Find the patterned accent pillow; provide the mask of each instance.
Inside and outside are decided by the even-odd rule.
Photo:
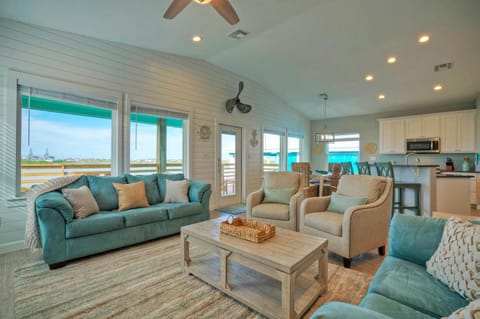
[[[447,318],[448,317],[444,317],[441,319],[480,319],[480,299],[478,299],[471,302],[470,303],[470,304],[465,307],[460,308],[455,311]]]
[[[452,216],[446,223],[439,246],[431,258],[426,263],[426,270],[434,277],[465,298],[470,301],[480,298],[480,227],[469,222]]]

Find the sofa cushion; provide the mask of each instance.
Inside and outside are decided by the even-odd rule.
[[[476,319],[480,318],[480,299],[478,299],[473,301],[467,306],[458,309],[449,316],[448,319]]]
[[[365,308],[358,307],[358,306],[341,302],[333,301],[325,304],[315,311],[309,319],[391,319],[391,317],[382,314]]]
[[[394,319],[435,319],[433,317],[409,307],[401,303],[388,298],[384,296],[373,293],[369,293],[361,300],[360,306],[377,312],[388,316]]]
[[[112,183],[117,192],[119,204],[118,210],[120,211],[137,208],[150,207],[146,196],[145,185],[143,181],[139,181],[139,182],[128,184]]]
[[[376,293],[403,304],[414,309],[434,317],[448,316],[455,310],[468,304],[467,301],[427,273],[425,267],[400,259],[388,255],[378,270],[369,288],[369,293]]]
[[[189,185],[189,181],[187,180],[176,181],[166,180],[166,191],[164,201],[164,203],[189,203],[188,193]]]
[[[100,210],[104,211],[108,211],[113,210],[118,208],[118,196],[116,191],[114,187],[113,188],[113,183],[120,183],[125,184],[127,180],[125,176],[108,177],[102,176],[94,176],[90,175],[87,176],[90,189],[92,193],[96,200]]]
[[[265,189],[264,187],[264,198],[263,202],[266,203],[274,203],[287,204],[287,206],[290,202],[290,198],[293,196],[292,195],[296,193],[297,188],[270,188],[266,187]]]
[[[78,188],[66,188],[62,189],[62,194],[73,207],[74,211],[75,218],[84,218],[88,216],[99,212],[99,208],[91,192],[87,186],[82,186]]]
[[[168,210],[168,213],[169,219],[177,219],[181,218],[195,215],[203,213],[203,209],[201,204],[196,202],[191,202],[189,203],[166,203],[159,205],[158,206],[158,207],[162,207]]]
[[[358,197],[340,194],[335,192],[332,193],[329,205],[327,211],[331,212],[335,212],[343,214],[347,209],[353,206],[361,205],[365,205],[369,199],[366,197]]]
[[[83,219],[75,219],[70,223],[66,224],[66,238],[73,238],[91,235],[100,233],[107,232],[124,228],[124,217],[116,212],[106,211],[101,211],[100,213],[93,215],[87,217]]]
[[[342,237],[343,214],[339,214],[335,212],[326,212],[310,213],[305,215],[304,220],[304,225],[336,236]]]
[[[168,220],[168,216],[167,209],[162,206],[162,204],[158,204],[149,207],[132,209],[119,212],[117,213],[124,217],[125,222],[125,226],[128,227],[151,223]]]
[[[83,175],[81,177],[74,182],[64,187],[64,188],[71,189],[79,188],[82,186],[87,186],[88,188],[88,181],[87,176]]]
[[[252,215],[253,217],[269,219],[279,220],[283,220],[288,221],[289,219],[289,205],[284,204],[268,203],[263,203],[256,206],[252,208]]]
[[[480,227],[469,222],[452,216],[446,223],[440,244],[431,259],[426,262],[426,271],[439,280],[451,289],[471,301],[480,298],[480,275],[477,262],[480,262],[480,253],[479,249],[480,243]]]
[[[340,179],[337,189],[337,192],[346,195],[360,197],[364,197],[368,198],[368,203],[375,202],[380,196],[383,192],[386,186],[386,182],[385,178],[373,176],[361,175],[343,175]]]
[[[160,201],[163,202],[165,197],[166,191],[166,179],[175,181],[184,180],[184,174],[182,173],[178,173],[176,174],[157,174],[157,182],[160,195]]]
[[[150,205],[156,204],[161,202],[160,192],[158,187],[157,176],[156,174],[148,175],[136,175],[126,174],[127,180],[129,184],[141,181],[145,182],[145,189],[147,198]]]

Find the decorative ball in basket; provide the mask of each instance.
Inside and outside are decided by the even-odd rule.
[[[248,240],[253,242],[258,243],[262,242],[274,236],[276,231],[275,225],[265,223],[257,220],[242,218],[236,218],[230,215],[226,220],[220,223],[220,232],[236,237]]]

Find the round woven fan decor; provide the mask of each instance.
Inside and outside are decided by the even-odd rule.
[[[323,149],[322,145],[316,145],[313,149],[314,153],[317,154],[321,154],[323,150]]]
[[[372,142],[370,142],[365,145],[364,146],[364,151],[369,154],[372,154],[376,153],[377,149],[377,144]]]

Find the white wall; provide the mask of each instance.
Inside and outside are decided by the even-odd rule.
[[[248,142],[252,128],[261,133],[262,128],[285,128],[297,133],[303,133],[305,137],[305,158],[309,159],[310,131],[310,121],[294,110],[282,100],[254,81],[242,77],[201,60],[177,56],[91,38],[16,22],[0,18],[0,120],[2,132],[1,141],[0,172],[2,185],[0,189],[0,209],[4,209],[6,200],[14,197],[14,183],[10,177],[11,164],[15,163],[14,147],[6,131],[4,112],[6,108],[14,108],[16,105],[6,105],[4,96],[5,88],[5,75],[8,69],[40,76],[78,83],[138,96],[152,104],[182,111],[191,112],[191,159],[190,178],[211,183],[214,188],[211,207],[216,207],[218,200],[215,184],[215,163],[216,141],[215,136],[206,141],[200,140],[197,132],[202,125],[209,125],[214,132],[219,123],[234,125],[243,128],[245,147],[246,194],[259,187],[261,180],[261,144],[252,148]],[[245,81],[245,89],[241,96],[242,102],[253,105],[253,110],[247,114],[242,114],[235,110],[232,114],[227,113],[224,107],[225,101],[235,95],[240,80]]]

